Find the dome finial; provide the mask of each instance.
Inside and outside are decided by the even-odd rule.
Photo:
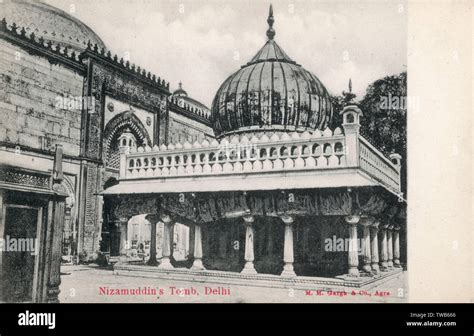
[[[271,40],[273,39],[275,35],[275,31],[273,28],[274,19],[273,14],[273,9],[271,4],[270,3],[269,14],[267,21],[269,27],[266,33],[267,37]]]

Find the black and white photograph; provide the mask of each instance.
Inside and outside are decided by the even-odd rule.
[[[418,224],[407,216],[412,203],[419,210],[418,199],[409,192],[419,173],[410,174],[411,132],[408,114],[420,115],[425,97],[408,94],[407,82],[411,75],[409,44],[414,40],[409,30],[409,1],[270,1],[84,0],[4,0],[0,2],[0,235],[0,302],[13,303],[408,303],[411,297],[410,272],[420,267],[409,262],[414,242],[423,238],[409,233]]]

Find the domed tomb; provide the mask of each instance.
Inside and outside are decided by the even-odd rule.
[[[329,93],[319,79],[313,74],[291,59],[275,41],[275,31],[273,27],[274,19],[271,5],[267,21],[269,25],[267,32],[268,41],[249,62],[227,78],[218,90],[212,104],[211,115],[214,131],[217,136],[240,132],[255,131],[300,131],[320,129],[325,129],[332,118],[333,111]]]
[[[85,50],[89,41],[92,45],[97,44],[99,49],[106,48],[105,44],[95,32],[85,24],[62,10],[37,0],[25,0],[21,1],[15,0],[5,0],[0,6],[0,19],[5,18],[8,26],[11,26],[14,22],[19,28],[24,27],[28,36],[33,32],[37,38],[42,37],[46,40],[79,53]]]

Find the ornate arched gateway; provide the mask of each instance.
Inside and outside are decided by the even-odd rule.
[[[103,146],[104,160],[106,167],[111,168],[118,169],[119,165],[119,145],[118,140],[121,134],[125,131],[131,132],[135,136],[137,146],[142,146],[146,144],[152,144],[151,139],[145,127],[139,119],[132,111],[126,111],[114,117],[106,126],[104,132],[104,142]]]

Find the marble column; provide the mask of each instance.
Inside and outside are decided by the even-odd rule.
[[[254,220],[254,216],[250,215],[246,215],[243,217],[246,228],[245,239],[245,265],[241,273],[246,274],[257,274],[253,263],[254,259],[254,230],[253,226]]]
[[[191,269],[196,270],[203,270],[206,268],[203,266],[202,259],[203,255],[202,244],[202,233],[201,226],[199,225],[195,225],[194,228],[194,260]]]
[[[399,237],[400,227],[395,227],[393,233],[393,246],[394,250],[393,253],[394,259],[393,261],[394,267],[400,268],[401,267],[400,260],[400,250]]]
[[[363,251],[363,264],[364,262],[363,268],[364,272],[369,273],[373,272],[372,271],[371,262],[371,247],[370,226],[371,222],[370,219],[363,219],[365,220],[361,221],[363,226],[363,247],[362,245]]]
[[[151,227],[150,240],[150,255],[147,264],[151,266],[155,266],[158,265],[156,254],[157,247],[156,240],[157,232],[156,227],[159,220],[159,216],[155,215],[149,215],[145,217],[150,223]]]
[[[388,256],[387,237],[387,226],[383,226],[381,230],[382,235],[381,244],[381,261],[380,265],[382,271],[387,271],[388,269]]]
[[[192,262],[194,259],[195,233],[195,225],[190,225],[189,228],[189,236],[188,257],[188,261]]]
[[[129,248],[130,248],[128,238],[128,218],[121,218],[119,222],[120,238],[120,253],[119,251],[120,256],[126,256]]]
[[[348,263],[348,275],[354,277],[359,277],[359,272],[358,268],[359,264],[358,253],[357,230],[357,225],[360,219],[360,216],[345,216],[345,220],[348,225],[349,229],[349,240]]]
[[[165,215],[161,217],[161,221],[164,223],[163,228],[163,237],[162,252],[163,256],[159,265],[158,268],[165,269],[172,269],[173,267],[170,259],[172,255],[171,250],[172,250],[173,238],[172,233],[173,235],[173,230],[172,230],[174,223],[170,216]]]
[[[170,258],[169,256],[170,260],[174,260],[174,252],[175,248],[174,244],[175,236],[175,225],[174,221],[170,227]]]
[[[283,270],[281,276],[293,277],[296,276],[293,265],[294,261],[294,249],[293,232],[294,216],[283,216],[281,218],[285,225],[284,234],[284,254],[283,258],[284,264]]]
[[[378,238],[378,228],[379,222],[374,222],[371,228],[372,232],[371,239],[371,262],[372,262],[371,266],[372,270],[374,273],[378,273],[380,271],[379,264],[379,259]]]
[[[393,268],[393,243],[392,234],[393,226],[390,226],[387,231],[387,241],[388,255],[388,259],[387,264],[390,270],[391,269]]]

